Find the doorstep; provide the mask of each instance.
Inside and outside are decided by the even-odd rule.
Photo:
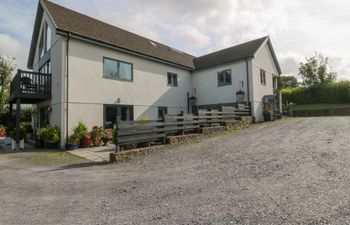
[[[107,146],[94,147],[86,148],[81,148],[73,150],[67,151],[68,152],[72,154],[89,160],[95,162],[109,162],[110,153],[114,153],[115,151],[115,145],[109,145]]]

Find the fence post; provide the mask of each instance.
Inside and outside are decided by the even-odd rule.
[[[118,134],[118,132],[121,119],[119,114],[116,118],[116,124],[115,133],[116,151],[114,152],[119,152],[120,150],[120,144]]]

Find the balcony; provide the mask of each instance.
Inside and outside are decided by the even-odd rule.
[[[46,74],[27,71],[18,70],[16,74],[11,82],[10,87],[10,92],[9,103],[15,103],[19,99],[21,104],[35,104],[41,101],[51,99],[51,74]]]

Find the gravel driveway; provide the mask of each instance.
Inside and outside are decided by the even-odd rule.
[[[238,135],[223,135],[196,143],[169,147],[164,151],[126,162],[113,165],[80,164],[56,168],[35,167],[8,160],[0,161],[0,224],[31,224],[35,225],[46,224],[85,224],[233,224],[350,224],[350,117],[332,117],[328,118],[301,118],[257,125],[244,130]]]

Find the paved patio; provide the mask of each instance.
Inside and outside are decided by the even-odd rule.
[[[89,148],[84,148],[68,151],[66,151],[77,156],[82,157],[94,162],[109,162],[109,154],[115,151],[115,145],[110,145],[106,146],[97,147]]]

